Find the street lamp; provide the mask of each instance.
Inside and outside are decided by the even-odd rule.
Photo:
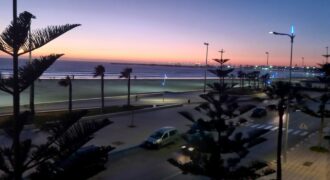
[[[269,52],[266,52],[267,57],[267,61],[266,62],[268,68],[269,62]]]
[[[34,82],[33,82],[30,87],[30,100],[29,104],[30,106],[30,110],[32,114],[35,114],[34,99]],[[32,62],[32,51],[31,53],[32,48],[31,27],[31,22],[30,20],[29,29],[29,61],[30,65]],[[36,19],[36,18],[33,14],[31,18],[32,19]]]
[[[302,68],[304,68],[304,57],[302,57]]]
[[[295,36],[294,32],[294,28],[295,27],[291,26],[291,34],[275,32],[268,32],[271,34],[284,36],[288,36],[290,38],[291,42],[290,62],[289,75],[289,82],[291,86],[292,72],[292,64],[293,48],[293,44]],[[287,112],[285,128],[285,135],[284,152],[284,162],[286,162],[287,158],[287,152],[288,140],[288,136],[289,118],[289,114],[290,108],[289,103],[288,101]]]
[[[208,49],[209,43],[204,43],[205,46],[206,44],[206,54],[205,67],[204,82],[204,94],[206,91],[206,83],[207,73],[208,59]]]

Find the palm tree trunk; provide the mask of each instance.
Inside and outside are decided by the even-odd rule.
[[[127,100],[127,106],[130,106],[130,74],[128,77],[128,87]]]
[[[72,112],[72,85],[70,81],[69,86],[69,108],[68,106],[69,110],[70,115]]]
[[[102,75],[101,78],[101,102],[102,100],[101,104],[102,102],[102,106],[101,109],[102,113],[104,113],[104,75]]]
[[[14,46],[13,49],[13,78],[14,82],[13,89],[13,105],[14,127],[14,137],[13,141],[14,155],[14,179],[19,180],[23,179],[22,178],[22,165],[20,155],[21,154],[20,149],[20,123],[21,123],[19,119],[20,107],[20,99],[18,73],[18,55],[17,36],[16,38],[17,30],[16,26],[17,22],[17,0],[13,0],[13,17],[14,31],[15,35],[13,41]]]
[[[282,171],[281,162],[282,146],[282,142],[283,126],[283,120],[284,110],[282,104],[279,107],[279,126],[278,133],[277,150],[277,180],[281,180],[282,178]]]

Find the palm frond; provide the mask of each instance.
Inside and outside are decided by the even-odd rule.
[[[132,68],[126,68],[120,73],[122,74],[118,77],[121,78],[129,78],[131,73],[132,73]]]
[[[12,79],[8,79],[0,78],[0,90],[10,94],[13,94],[13,90],[12,89],[13,85],[13,81]]]
[[[95,67],[93,76],[95,77],[100,76],[104,76],[105,70],[104,66],[100,65],[99,65]]]
[[[86,115],[88,111],[87,110],[84,110],[80,111],[73,111],[75,112],[65,114],[58,118],[60,119],[60,120],[53,123],[43,125],[42,128],[43,130],[48,131],[51,135],[51,139],[55,139],[68,130],[71,126],[79,121],[82,117]]]
[[[76,27],[80,26],[80,24],[65,24],[67,25],[52,26],[42,29],[33,31],[31,37],[31,45],[29,41],[27,41],[20,46],[21,52],[18,54],[21,55],[39,48],[43,46],[53,40],[72,29]]]
[[[36,59],[31,62],[33,63],[28,63],[24,66],[19,68],[19,74],[20,92],[21,92],[25,90],[27,88],[45,72],[56,60],[62,56],[64,55],[62,54],[53,54],[48,56],[42,57],[40,59]]]
[[[13,21],[12,23],[6,28],[0,36],[1,41],[0,39],[1,44],[0,49],[8,54],[13,54],[14,48],[18,49],[20,47],[26,42],[28,36],[28,32],[30,28],[31,19],[33,16],[32,14],[26,11],[22,13],[21,13],[17,19],[17,22],[14,27]]]
[[[69,129],[61,136],[57,138],[56,143],[58,146],[62,154],[62,156],[67,156],[74,152],[86,143],[91,139],[93,134],[100,129],[110,124],[111,123],[108,119],[104,119],[100,121],[93,120],[89,121],[86,120],[75,124]]]
[[[39,145],[35,147],[31,154],[29,161],[28,161],[24,164],[24,168],[26,169],[30,169],[43,163],[50,159],[56,159],[59,153],[58,149],[53,146],[49,146],[48,144],[42,144],[44,145]]]
[[[65,77],[67,78],[61,79],[59,80],[58,83],[60,86],[66,87],[70,85],[71,83],[71,78],[68,76]]]
[[[19,91],[21,92],[25,90],[27,88],[36,80],[42,75],[44,71],[45,71],[59,58],[64,54],[53,54],[51,55],[42,57],[39,59],[34,59],[31,63],[27,63],[22,67],[19,68],[19,75],[18,73],[19,79]],[[13,77],[11,77],[4,79],[0,79],[0,90],[4,91],[8,93],[12,94],[13,90],[14,80],[13,82]]]

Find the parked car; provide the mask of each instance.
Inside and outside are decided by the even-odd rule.
[[[267,115],[267,110],[265,108],[259,107],[255,109],[254,109],[250,117],[257,118],[263,117]]]
[[[158,148],[169,144],[175,142],[175,140],[179,138],[179,133],[177,129],[173,127],[164,127],[159,129],[150,135],[145,142],[145,146],[148,147],[153,147]]]

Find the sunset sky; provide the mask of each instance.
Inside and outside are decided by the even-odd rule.
[[[266,50],[270,53],[270,65],[288,65],[290,52],[290,38],[283,36],[275,36],[268,33],[270,31],[276,31],[290,34],[290,26],[294,24],[296,35],[294,46],[294,64],[301,65],[301,60],[304,56],[306,66],[324,62],[325,47],[330,45],[330,0],[324,0],[93,0],[18,0],[18,12],[29,11],[37,17],[32,23],[32,29],[45,27],[49,25],[57,25],[69,23],[79,23],[83,25],[69,32],[34,52],[34,56],[52,53],[63,53],[67,54],[61,59],[86,60],[90,61],[97,60],[104,60],[118,62],[165,63],[182,63],[187,64],[204,63],[206,48],[202,43],[209,42],[209,60],[220,57],[219,49],[225,49],[224,58],[229,58],[231,64],[258,65],[266,63]],[[1,0],[0,5],[0,31],[3,31],[12,19],[12,0]],[[0,53],[1,58],[6,56]]]

